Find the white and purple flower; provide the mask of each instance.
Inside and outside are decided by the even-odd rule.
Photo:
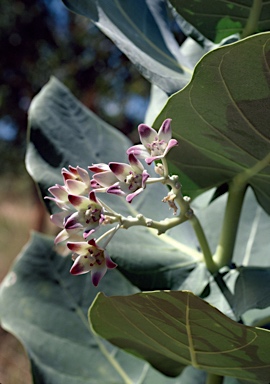
[[[166,119],[161,126],[158,132],[151,127],[145,124],[140,124],[138,128],[140,139],[142,144],[136,145],[131,147],[127,150],[127,154],[134,154],[136,157],[145,159],[147,164],[151,164],[153,161],[162,159],[167,155],[171,148],[178,145],[178,141],[172,138],[171,119]]]
[[[107,167],[105,164],[98,164],[94,165],[88,169],[98,172],[93,175],[93,179],[94,181],[92,185],[96,185],[96,191],[104,191],[108,193],[115,194],[121,196],[126,196],[127,202],[131,203],[135,196],[139,194],[144,190],[146,186],[146,182],[149,177],[148,172],[144,168],[141,162],[137,159],[133,153],[128,156],[129,160],[129,164],[113,162],[109,163]]]
[[[87,237],[98,229],[105,219],[103,208],[97,199],[94,192],[92,190],[89,194],[89,197],[74,195],[68,195],[68,199],[71,206],[69,210],[65,210],[62,212],[51,215],[51,220],[58,226],[64,229],[56,236],[55,241],[56,244],[63,241],[67,239],[71,236],[78,233],[78,232],[83,231],[83,236],[85,240]]]
[[[118,266],[111,259],[106,250],[98,246],[94,238],[86,242],[68,242],[67,245],[69,249],[73,252],[73,258],[74,262],[70,270],[70,274],[77,275],[83,274],[91,272],[92,282],[94,286],[97,286],[101,279],[105,274],[108,269],[112,269]]]
[[[73,195],[88,194],[90,190],[90,178],[88,172],[84,169],[78,166],[76,168],[69,165],[69,171],[65,168],[62,169],[62,174],[64,185],[57,184],[53,186],[48,189],[53,196],[47,196],[44,198],[54,201],[61,209],[68,210],[69,208],[69,200],[68,196]]]

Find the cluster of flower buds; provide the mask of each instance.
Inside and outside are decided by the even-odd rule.
[[[96,287],[107,270],[117,266],[110,258],[105,248],[112,236],[121,226],[121,217],[100,200],[96,195],[103,192],[120,196],[124,196],[127,202],[131,203],[136,196],[143,192],[147,184],[163,180],[167,175],[167,168],[164,164],[165,158],[170,149],[178,144],[176,140],[172,139],[171,119],[166,119],[163,123],[158,132],[147,125],[141,124],[138,128],[141,144],[130,147],[127,151],[129,164],[113,162],[106,164],[94,164],[88,167],[93,174],[91,179],[88,170],[78,167],[62,168],[63,185],[57,184],[48,189],[52,196],[44,197],[55,202],[61,211],[51,216],[52,222],[62,229],[55,239],[56,244],[66,241],[67,248],[73,252],[72,258],[74,262],[70,270],[72,274],[76,275],[91,272],[92,282]],[[157,160],[161,161],[155,168],[159,178],[151,178],[139,159],[144,159],[148,165]],[[109,223],[118,223],[114,229],[107,232],[98,239],[93,238],[94,234],[100,227]],[[99,244],[106,235],[110,236],[103,248]],[[170,200],[170,205],[176,210],[174,202]],[[75,241],[81,238],[85,241]]]

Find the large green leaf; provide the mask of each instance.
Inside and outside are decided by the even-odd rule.
[[[21,341],[30,357],[35,384],[105,384],[136,383],[148,384],[157,383],[179,383],[178,380],[168,379],[154,370],[147,364],[102,341],[90,330],[87,319],[87,311],[98,290],[93,287],[89,274],[75,277],[68,272],[72,261],[55,253],[53,249],[53,240],[44,236],[34,234],[31,241],[23,251],[13,267],[2,283],[0,293],[0,314],[2,327],[13,334]],[[138,291],[116,270],[105,276],[98,287],[107,294],[117,294],[126,295]]]
[[[38,184],[43,197],[49,194],[47,189],[56,183],[63,184],[63,180],[61,174],[62,167],[75,166],[80,166],[86,168],[93,163],[107,162],[112,161],[125,161],[125,151],[132,144],[124,135],[99,118],[76,99],[60,81],[52,77],[33,100],[30,106],[28,117],[28,141],[26,157],[26,166],[29,173]],[[50,212],[58,210],[57,206],[49,200],[44,200]]]
[[[162,0],[155,1],[135,0],[63,0],[64,4],[71,10],[91,19],[101,31],[111,39],[118,47],[137,67],[146,78],[157,85],[166,92],[170,94],[182,88],[189,80],[192,72],[190,64],[180,52],[179,47],[169,27],[169,21],[166,9],[166,3]]]
[[[228,318],[216,309],[190,292],[170,291],[156,291],[121,297],[107,297],[100,292],[90,308],[89,316],[93,329],[100,335],[115,345],[148,361],[159,370],[168,375],[177,375],[183,364],[188,364],[215,374],[260,382],[260,384],[268,384],[270,380],[270,358],[269,354],[270,332],[262,329],[250,327],[239,324]]]
[[[29,142],[27,150],[26,162],[28,171],[40,188],[42,196],[48,195],[48,188],[55,183],[63,184],[61,173],[61,168],[70,165],[75,166],[79,165],[84,168],[93,163],[116,161],[126,162],[126,149],[132,144],[124,135],[101,120],[71,95],[67,88],[53,77],[32,102],[29,113]],[[196,241],[190,241],[190,227],[186,225],[172,232],[172,237],[167,235],[157,236],[156,231],[142,227],[134,227],[127,230],[120,230],[109,243],[108,251],[121,270],[131,281],[142,289],[150,290],[155,289],[170,289],[183,281],[201,257],[200,253],[196,251]],[[135,216],[140,213],[157,220],[163,219],[173,214],[161,200],[167,193],[167,189],[161,185],[151,185],[130,204],[117,196],[105,196],[103,193],[100,197],[116,211],[126,216]],[[49,211],[54,211],[58,208],[49,201],[48,205]],[[152,172],[151,167],[148,172]]]
[[[255,30],[251,30],[251,33],[266,31],[270,29],[270,5],[268,1],[264,0],[260,1],[244,0],[237,1],[233,0],[224,1],[220,0],[169,0],[170,2],[184,19],[197,28],[204,36],[217,43],[222,39],[235,33],[242,33],[251,14],[254,14],[253,19],[258,18],[258,22],[255,26]]]
[[[270,132],[269,128],[270,112],[269,68],[270,58],[270,33],[263,33],[215,50],[204,56],[196,67],[191,82],[181,91],[170,97],[167,103],[155,122],[155,127],[158,128],[163,120],[168,117],[172,118],[173,135],[179,142],[179,147],[171,151],[169,159],[172,164],[172,170],[180,173],[183,186],[186,193],[193,197],[208,189],[227,183],[238,174],[260,164],[262,160],[266,160],[270,152]],[[259,202],[266,211],[270,214],[270,166],[268,165],[249,180]]]

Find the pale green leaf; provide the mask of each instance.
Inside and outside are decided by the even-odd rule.
[[[170,30],[169,20],[166,10],[166,3],[161,0],[135,0],[63,0],[64,4],[71,10],[91,19],[101,31],[111,39],[116,45],[136,66],[143,76],[153,83],[157,85],[166,92],[170,94],[182,88],[189,80],[192,72],[190,64],[180,52],[178,44],[173,34]]]
[[[87,317],[88,308],[97,293],[97,289],[92,284],[89,274],[80,276],[73,276],[69,272],[72,261],[69,257],[65,258],[57,254],[53,249],[53,240],[35,233],[31,241],[23,251],[11,270],[2,283],[0,293],[0,315],[2,327],[17,337],[23,344],[30,358],[35,384],[134,384],[138,383],[145,384],[178,384],[177,380],[171,380],[158,373],[147,364],[129,355],[98,338],[89,328]],[[137,291],[117,270],[113,270],[104,277],[99,285],[99,289],[109,295],[114,294],[128,295]]]

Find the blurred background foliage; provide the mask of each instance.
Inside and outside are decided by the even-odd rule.
[[[88,107],[102,118],[128,135],[132,134],[138,124],[143,120],[147,106],[150,85],[138,72],[129,61],[116,47],[111,41],[107,38],[87,19],[74,14],[68,11],[60,0],[13,0],[1,0],[0,5],[0,112],[0,146],[2,165],[1,174],[8,172],[15,173],[21,172],[24,167],[24,160],[27,122],[27,111],[32,98],[48,80],[50,76],[54,75],[67,85],[72,92]]]

